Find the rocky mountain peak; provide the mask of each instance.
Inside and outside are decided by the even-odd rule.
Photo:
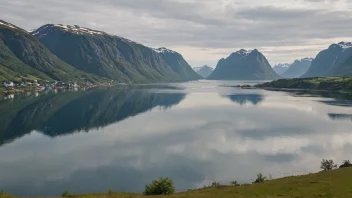
[[[160,53],[178,53],[174,51],[166,48],[165,47],[161,47],[159,48],[152,48],[155,52]]]

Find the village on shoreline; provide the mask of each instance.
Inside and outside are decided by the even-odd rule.
[[[100,83],[93,83],[89,81],[82,79],[78,82],[72,82],[54,81],[35,79],[29,79],[24,77],[20,77],[22,78],[12,81],[2,81],[0,87],[0,96],[3,95],[4,100],[10,99],[14,99],[16,94],[23,94],[30,95],[34,92],[35,95],[38,96],[40,92],[47,92],[45,93],[52,92],[57,93],[64,90],[74,91],[91,89],[99,86],[108,87],[124,84],[125,83],[117,83],[113,80],[108,82]]]

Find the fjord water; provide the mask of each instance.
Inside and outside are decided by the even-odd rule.
[[[339,163],[351,157],[352,149],[352,102],[343,96],[327,93],[274,92],[257,89],[241,89],[233,86],[244,83],[255,84],[259,82],[213,81],[198,81],[183,83],[129,86],[73,92],[51,93],[26,96],[17,96],[13,99],[0,101],[0,188],[6,192],[16,195],[31,196],[57,196],[67,189],[72,193],[106,192],[108,188],[118,191],[142,192],[146,184],[159,177],[170,177],[175,183],[177,190],[181,191],[210,184],[214,181],[226,184],[235,179],[241,183],[251,183],[258,173],[274,178],[292,175],[305,174],[319,171],[320,162],[322,158],[333,159]]]

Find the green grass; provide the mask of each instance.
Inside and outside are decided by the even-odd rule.
[[[266,181],[264,183],[250,184],[238,186],[222,186],[184,192],[166,196],[146,196],[152,198],[162,197],[179,198],[187,197],[192,198],[201,198],[199,197],[211,198],[215,197],[220,198],[253,198],[257,197],[268,198],[315,198],[319,197],[330,198],[348,198],[352,197],[352,168],[346,168],[325,172],[321,172],[314,174],[310,174],[302,176],[293,176],[274,180]],[[90,194],[76,195],[70,196],[77,198],[136,198],[147,197],[141,194],[121,193],[107,193],[105,194]]]
[[[306,78],[286,79],[282,79],[258,85],[258,87],[271,88],[276,88],[297,89],[318,90],[323,90],[344,91],[352,91],[352,77],[317,77],[313,78]]]

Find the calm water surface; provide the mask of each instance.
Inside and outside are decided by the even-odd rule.
[[[158,177],[169,177],[174,180],[177,190],[185,190],[211,184],[214,180],[226,184],[233,180],[243,183],[252,182],[258,172],[273,178],[319,171],[320,161],[324,158],[333,159],[340,164],[343,159],[352,159],[352,102],[341,96],[329,94],[295,93],[266,91],[257,89],[249,90],[230,87],[244,82],[201,81],[185,83],[152,85],[90,90],[83,92],[67,92],[55,94],[40,94],[0,101],[0,190],[17,195],[36,196],[56,196],[69,189],[71,193],[106,192],[108,188],[118,191],[142,192],[146,184]]]

